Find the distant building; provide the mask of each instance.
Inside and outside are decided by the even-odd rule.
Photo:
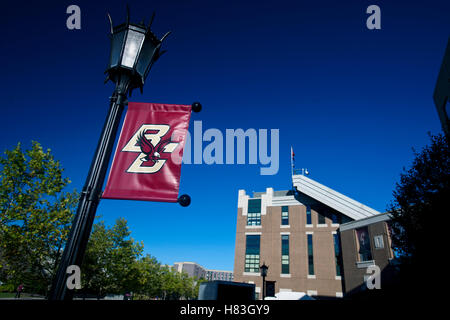
[[[214,270],[207,270],[206,272],[206,276],[205,278],[210,281],[220,280],[225,281],[233,281],[234,279],[233,273],[232,271]]]
[[[440,120],[444,132],[448,134],[450,125],[449,117],[450,109],[450,38],[449,40],[444,55],[441,67],[439,72],[438,77],[433,96],[434,101]]]
[[[191,277],[195,277],[199,279],[202,278],[211,281],[217,280],[228,281],[233,281],[233,272],[231,271],[217,270],[213,270],[207,269],[200,265],[194,262],[175,262],[173,267],[176,271],[181,272],[185,272]]]
[[[254,192],[251,198],[244,190],[239,190],[234,270],[234,281],[255,284],[256,299],[261,299],[262,287],[262,278],[260,274],[260,266],[264,263],[269,267],[266,283],[266,296],[273,296],[277,293],[290,291],[303,292],[310,296],[333,297],[343,297],[345,293],[345,267],[342,262],[344,246],[341,246],[340,227],[353,221],[360,221],[379,216],[379,212],[356,201],[303,175],[292,175],[293,185],[296,191],[275,191],[268,187],[265,192]],[[350,237],[346,234],[345,243],[347,247]],[[387,246],[390,240],[383,238]],[[346,263],[351,263],[346,254]]]
[[[179,272],[183,272],[187,273],[190,277],[194,277],[198,279],[203,278],[205,278],[206,272],[206,270],[200,265],[194,262],[175,262],[174,265],[174,269]]]

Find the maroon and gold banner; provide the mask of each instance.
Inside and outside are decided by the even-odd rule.
[[[181,167],[181,163],[191,112],[191,105],[179,105],[148,103],[134,103],[130,102],[124,122],[108,179],[102,198],[173,202],[177,201],[178,197]]]

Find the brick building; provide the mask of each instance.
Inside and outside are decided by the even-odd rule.
[[[343,257],[347,257],[342,251],[340,225],[379,216],[379,212],[360,203],[303,175],[292,175],[294,191],[275,191],[268,187],[265,192],[254,192],[251,198],[244,190],[239,190],[234,269],[234,279],[238,282],[255,283],[256,299],[261,299],[262,283],[259,267],[264,263],[269,267],[266,283],[266,297],[285,291],[305,292],[310,296],[333,297],[342,297],[346,291],[345,289]]]

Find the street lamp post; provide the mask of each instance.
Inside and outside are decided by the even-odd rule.
[[[114,143],[122,113],[127,102],[127,95],[131,95],[133,89],[138,88],[142,89],[146,78],[153,64],[163,52],[160,51],[161,43],[170,32],[166,33],[161,40],[157,38],[150,29],[154,14],[148,27],[142,22],[138,24],[129,23],[129,12],[126,23],[113,27],[111,18],[108,14],[111,25],[111,47],[109,65],[106,71],[107,75],[105,83],[109,80],[115,83],[115,89],[110,100],[110,107],[85,184],[80,197],[78,207],[66,245],[55,277],[49,295],[49,300],[70,300],[73,296],[72,290],[68,290],[66,284],[67,275],[66,270],[71,265],[81,266],[95,216]]]
[[[265,262],[263,262],[263,264],[260,268],[261,275],[263,279],[263,283],[262,285],[263,289],[262,296],[262,301],[263,299],[264,301],[266,292],[265,291],[266,287],[265,282],[265,277],[267,276],[268,270],[268,266],[265,265]]]

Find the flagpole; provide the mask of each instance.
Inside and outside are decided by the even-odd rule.
[[[291,176],[292,186],[292,190],[294,190],[293,176],[294,174],[294,155],[293,148],[291,145]]]
[[[291,175],[293,175],[294,164],[293,161],[293,149],[291,145]]]

